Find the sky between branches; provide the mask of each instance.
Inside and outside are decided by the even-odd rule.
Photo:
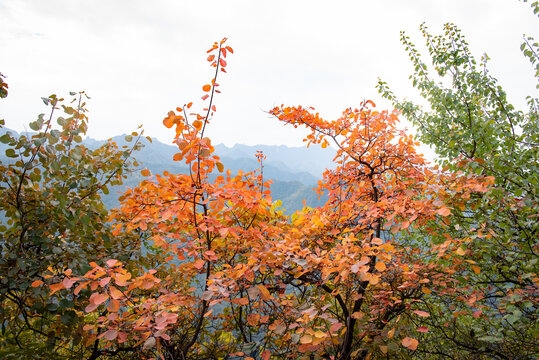
[[[89,95],[90,136],[99,139],[130,132],[142,124],[146,134],[170,144],[173,132],[162,125],[162,119],[169,110],[191,101],[201,105],[202,85],[208,83],[214,73],[207,64],[205,50],[225,35],[236,52],[228,58],[228,72],[219,78],[222,92],[216,99],[217,112],[208,132],[214,143],[272,144],[301,145],[302,132],[284,126],[264,112],[279,104],[313,106],[327,119],[339,116],[344,108],[358,106],[362,99],[373,99],[381,111],[389,105],[380,100],[375,86],[379,76],[388,82],[399,96],[417,99],[409,80],[411,66],[399,41],[399,32],[404,29],[418,45],[423,41],[418,29],[424,21],[433,33],[440,33],[445,22],[453,22],[460,27],[477,57],[486,52],[491,58],[491,72],[509,92],[510,100],[523,107],[525,95],[535,94],[535,85],[530,66],[518,51],[523,33],[539,36],[537,21],[528,4],[506,0],[469,0],[293,1],[231,1],[47,0],[0,0],[0,72],[6,75],[10,93],[0,104],[0,118],[5,118],[7,127],[21,131],[45,109],[40,97],[55,93],[65,97],[69,91],[85,90]]]

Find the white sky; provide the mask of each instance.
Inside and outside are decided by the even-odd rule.
[[[55,93],[65,97],[69,91],[85,90],[92,98],[88,103],[90,122],[89,136],[101,139],[133,131],[142,124],[147,134],[169,143],[174,133],[162,125],[162,119],[169,110],[191,101],[201,105],[202,86],[211,80],[213,70],[206,61],[206,51],[212,43],[226,36],[236,53],[228,57],[228,73],[218,79],[222,93],[216,98],[217,114],[209,130],[214,143],[272,144],[301,145],[302,132],[284,126],[263,112],[278,104],[313,106],[327,118],[338,117],[344,108],[358,106],[362,99],[372,99],[384,107],[375,88],[378,76],[387,81],[398,95],[416,98],[408,78],[411,66],[399,41],[399,30],[406,30],[418,46],[423,42],[418,26],[425,21],[433,33],[441,33],[444,22],[453,22],[461,28],[477,58],[485,51],[492,58],[491,71],[508,91],[510,99],[523,107],[525,95],[536,94],[531,67],[519,50],[523,33],[539,36],[539,23],[527,4],[512,0],[402,0],[356,1],[274,0],[270,1],[122,0],[0,0],[0,71],[8,77],[9,97],[0,102],[0,118],[5,118],[7,127],[21,131],[45,109],[40,97]]]

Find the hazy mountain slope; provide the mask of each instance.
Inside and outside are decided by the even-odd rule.
[[[326,167],[331,166],[335,151],[331,149],[322,149],[318,147],[304,148],[295,148],[280,146],[261,145],[257,146],[237,145],[230,148],[223,145],[217,145],[215,153],[220,156],[225,168],[236,174],[239,170],[247,172],[259,169],[260,165],[254,157],[257,150],[263,151],[267,158],[264,162],[264,180],[273,180],[271,187],[273,200],[282,200],[283,206],[289,214],[302,208],[304,198],[307,205],[313,207],[322,206],[324,198],[320,200],[313,190]],[[166,171],[173,173],[187,173],[188,169],[184,164],[172,160],[173,155],[178,151],[175,146],[164,144],[155,139],[150,143],[145,137],[142,141],[144,145],[143,149],[133,154],[142,167],[148,168],[154,174],[160,174]],[[128,188],[137,186],[142,179],[140,172],[136,171],[124,181],[124,185],[110,188],[109,194],[104,196],[104,202],[109,208],[119,205],[118,196]],[[86,138],[83,143],[90,148],[96,148],[102,145],[105,141]],[[133,144],[125,141],[124,136],[116,136],[111,139],[120,147]],[[0,160],[5,161],[14,161],[4,156],[7,145],[0,143]],[[11,129],[1,128],[0,135],[8,131],[14,134],[19,134]]]
[[[305,147],[294,147],[266,145],[258,145],[252,146],[237,144],[230,148],[220,144],[215,146],[216,152],[222,156],[234,159],[245,158],[254,158],[255,151],[263,151],[267,158],[265,163],[294,172],[294,171],[307,172],[319,179],[327,167],[333,167],[332,161],[336,153],[334,149],[330,148],[323,149],[319,146],[311,145],[309,148]]]

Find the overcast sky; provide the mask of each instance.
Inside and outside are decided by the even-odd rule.
[[[539,36],[539,23],[527,4],[512,0],[400,0],[356,1],[275,0],[269,1],[97,0],[0,0],[0,71],[8,77],[9,97],[0,102],[0,118],[5,118],[7,127],[20,131],[40,113],[47,111],[39,98],[54,93],[65,97],[69,91],[84,90],[92,97],[88,104],[90,121],[88,135],[100,139],[130,132],[142,124],[146,133],[168,143],[172,138],[172,131],[162,126],[162,119],[169,110],[191,101],[200,104],[201,86],[211,80],[212,70],[206,61],[206,51],[212,43],[226,36],[236,52],[228,58],[228,73],[219,79],[222,92],[216,99],[217,114],[208,132],[214,143],[272,144],[301,145],[301,133],[279,123],[264,112],[276,104],[313,106],[327,118],[337,117],[344,108],[357,106],[364,99],[372,99],[383,108],[389,104],[380,101],[375,87],[378,77],[384,78],[401,97],[416,98],[408,79],[411,67],[399,39],[399,32],[404,29],[418,45],[423,41],[418,26],[425,21],[432,33],[440,33],[445,22],[453,22],[461,28],[477,57],[486,52],[492,58],[491,71],[508,91],[511,100],[523,106],[525,95],[536,94],[530,65],[521,55],[519,49],[523,33]]]

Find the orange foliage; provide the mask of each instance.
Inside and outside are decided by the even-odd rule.
[[[166,127],[175,129],[178,152],[173,158],[190,166],[189,174],[162,174],[146,180],[123,195],[121,208],[113,214],[117,233],[139,231],[167,256],[167,262],[134,278],[119,261],[110,260],[101,266],[91,262],[92,270],[76,278],[65,273],[49,286],[53,292],[75,286],[74,294],[88,288],[92,293],[84,309],[98,318],[84,326],[87,345],[100,338],[110,347],[125,343],[143,344],[143,351],[176,352],[178,357],[205,356],[200,341],[215,341],[224,355],[246,356],[241,347],[257,336],[265,339],[259,353],[264,360],[281,353],[297,359],[303,354],[329,355],[339,360],[379,351],[387,352],[389,342],[399,343],[410,351],[417,348],[418,340],[407,336],[406,319],[414,316],[427,317],[429,313],[421,309],[421,299],[429,294],[457,294],[452,276],[468,266],[464,261],[430,261],[434,259],[458,259],[466,254],[458,252],[467,239],[451,239],[439,245],[402,242],[399,237],[418,230],[428,235],[430,222],[446,222],[454,206],[472,206],[471,194],[485,191],[493,180],[466,177],[431,168],[416,150],[417,144],[411,136],[397,128],[398,118],[396,113],[374,111],[374,103],[367,101],[358,109],[346,109],[338,120],[326,121],[310,108],[280,106],[270,112],[284,123],[311,130],[305,142],[337,147],[336,169],[326,171],[317,191],[330,197],[324,207],[304,210],[294,215],[290,221],[279,212],[268,193],[259,190],[270,187],[257,172],[219,175],[211,182],[209,174],[225,169],[204,131],[214,115],[217,73],[226,69],[226,52],[233,53],[224,40],[210,47],[207,59],[216,70],[211,84],[202,87],[209,102],[202,113],[188,112],[192,102],[169,112],[163,122]],[[230,341],[215,339],[220,334],[230,334]],[[257,157],[261,163],[265,156],[260,152]]]

